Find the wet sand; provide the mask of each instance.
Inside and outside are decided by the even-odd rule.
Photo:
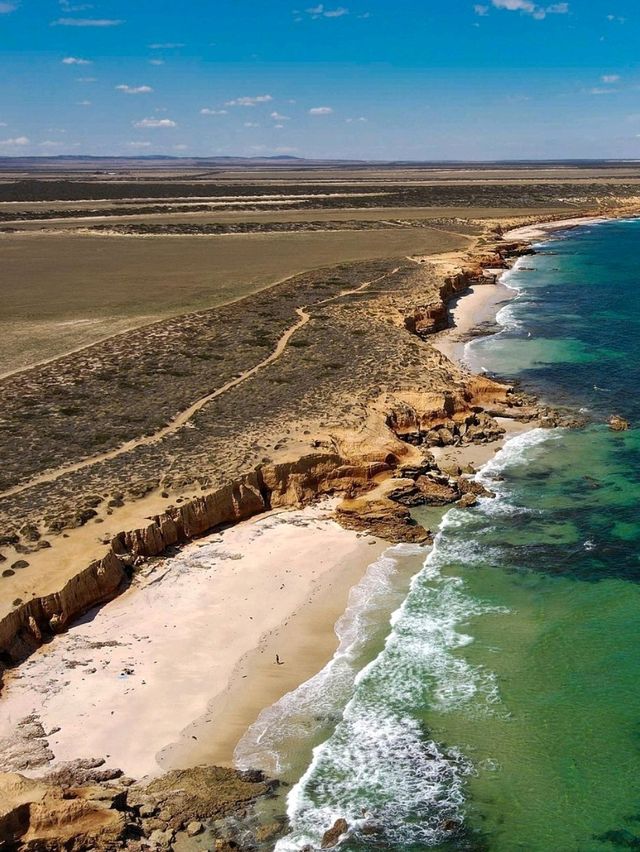
[[[454,302],[450,310],[452,327],[443,332],[432,342],[433,346],[453,361],[465,365],[464,354],[466,344],[469,340],[491,332],[497,314],[502,307],[516,295],[516,291],[500,281],[495,284],[482,284],[474,285]]]
[[[266,515],[189,544],[178,556],[148,562],[125,594],[79,621],[69,631],[35,653],[21,668],[9,676],[0,704],[0,737],[13,737],[18,721],[33,712],[39,714],[56,762],[77,758],[106,756],[108,763],[135,777],[205,762],[231,765],[236,744],[261,711],[316,673],[330,660],[337,646],[334,625],[345,609],[349,591],[389,544],[341,528],[330,518],[331,502],[311,508]],[[457,361],[470,331],[492,317],[512,291],[500,284],[478,286],[458,301],[453,311],[455,327],[441,335],[436,346]],[[500,448],[501,443],[444,450],[440,459],[479,467]],[[441,261],[451,264],[454,256],[446,255]]]
[[[302,510],[269,514],[191,543],[176,557],[149,562],[129,591],[99,610],[92,611],[53,642],[40,648],[20,669],[9,675],[0,703],[0,737],[15,737],[17,723],[32,712],[38,715],[46,731],[59,728],[47,738],[56,761],[105,756],[108,764],[134,777],[157,774],[166,768],[193,765],[210,759],[230,764],[234,745],[259,711],[321,668],[331,658],[337,644],[333,626],[344,609],[350,588],[388,544],[344,529],[330,519],[331,503]]]

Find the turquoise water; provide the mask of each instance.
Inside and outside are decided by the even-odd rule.
[[[358,586],[339,629],[341,650],[328,668],[266,713],[241,746],[241,756],[254,765],[261,750],[273,758],[282,774],[299,780],[288,797],[291,833],[277,844],[279,852],[319,847],[323,832],[342,816],[351,827],[340,848],[352,852],[368,850],[515,850],[584,852],[640,848],[640,583],[640,432],[613,433],[603,424],[613,411],[640,424],[640,274],[637,270],[638,220],[588,227],[558,235],[509,274],[506,282],[520,293],[498,316],[505,329],[497,336],[470,344],[469,359],[490,373],[515,378],[550,401],[582,408],[590,422],[581,430],[535,430],[510,441],[478,477],[498,495],[469,511],[453,509],[444,514],[434,547],[425,559],[416,548],[391,548]]]

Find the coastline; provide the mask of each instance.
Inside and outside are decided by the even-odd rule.
[[[619,215],[599,216],[586,216],[547,221],[525,226],[513,228],[503,234],[504,240],[514,240],[526,242],[534,242],[545,238],[554,231],[574,228],[586,225],[597,224],[619,218]]]
[[[344,609],[349,591],[370,564],[389,546],[387,542],[343,529],[330,517],[334,501],[303,509],[270,513],[191,543],[178,555],[149,563],[135,584],[108,606],[89,613],[51,644],[44,646],[8,678],[0,729],[5,764],[7,743],[19,728],[19,721],[35,713],[45,730],[54,732],[46,739],[57,763],[104,755],[109,765],[133,777],[152,776],[173,768],[209,763],[232,766],[233,748],[255,713],[315,673],[331,658],[337,644],[333,626]],[[20,757],[23,762],[36,761],[43,742],[23,742]],[[284,665],[276,665],[277,653]]]
[[[391,542],[342,528],[331,518],[336,500],[302,508],[258,513],[251,519],[238,518],[230,528],[191,540],[176,555],[149,559],[136,574],[133,585],[108,605],[87,613],[52,643],[37,650],[20,668],[7,672],[0,735],[3,757],[20,720],[37,711],[44,735],[18,745],[25,765],[12,768],[37,774],[50,760],[29,766],[30,755],[52,754],[56,765],[66,760],[106,756],[109,765],[137,778],[206,763],[232,767],[234,747],[262,711],[322,669],[338,647],[334,626],[344,611],[349,591]],[[499,280],[494,284],[474,284],[454,299],[445,299],[450,326],[427,342],[474,379],[462,357],[467,340],[490,332],[498,309],[516,293]],[[499,440],[431,448],[441,470],[477,469],[489,461],[509,439],[538,425],[493,414],[505,433]],[[545,223],[529,231],[525,243],[554,230],[599,220],[585,218]],[[219,562],[203,571],[187,565],[213,549]],[[32,696],[34,681],[45,686],[37,708]],[[455,271],[451,254],[442,257],[443,274]],[[309,568],[290,581],[300,563]],[[202,579],[214,571],[214,583]],[[512,240],[516,229],[502,238]],[[276,653],[285,665],[277,666]]]

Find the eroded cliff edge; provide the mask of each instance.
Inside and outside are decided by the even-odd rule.
[[[539,410],[505,386],[466,374],[427,343],[428,335],[446,325],[448,302],[472,283],[492,283],[492,269],[502,268],[527,247],[502,245],[498,234],[488,234],[456,271],[413,258],[342,266],[301,276],[251,299],[131,333],[5,381],[0,388],[8,422],[25,426],[10,435],[12,464],[7,465],[1,505],[3,560],[0,660],[3,667],[14,665],[92,606],[108,601],[126,587],[138,563],[211,530],[281,506],[300,506],[327,493],[346,497],[337,517],[346,525],[370,529],[391,540],[428,541],[428,532],[412,523],[408,507],[420,501],[462,499],[464,485],[439,472],[428,452],[428,446],[494,440],[503,432],[495,416],[535,419]],[[174,431],[158,435],[186,407],[226,386]],[[307,319],[296,326],[276,359],[270,360],[302,310]]]

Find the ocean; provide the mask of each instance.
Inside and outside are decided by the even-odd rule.
[[[640,275],[637,262],[640,220],[609,222],[556,233],[502,279],[518,293],[499,313],[500,333],[468,343],[465,356],[473,369],[518,382],[549,403],[581,409],[588,422],[583,429],[533,430],[510,440],[477,476],[497,497],[481,499],[475,508],[442,510],[435,545],[429,552],[405,544],[388,549],[352,591],[348,609],[336,627],[341,645],[329,666],[263,713],[238,746],[237,763],[277,772],[292,783],[287,802],[291,830],[275,847],[280,852],[319,847],[324,832],[342,817],[351,829],[339,849],[354,852],[369,850],[456,850],[596,852],[640,847],[640,431],[632,426],[640,424]],[[614,412],[633,424],[628,432],[613,433],[605,423]]]

